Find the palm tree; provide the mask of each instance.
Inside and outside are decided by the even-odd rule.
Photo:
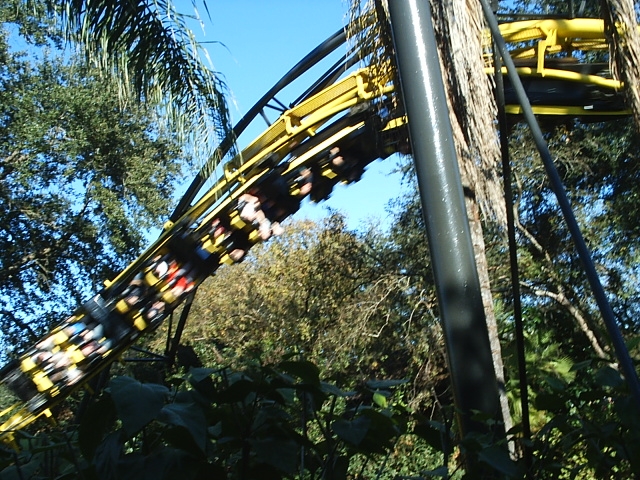
[[[84,52],[87,60],[101,72],[116,79],[122,100],[134,98],[159,106],[175,132],[192,145],[206,149],[193,151],[194,155],[206,158],[220,140],[230,132],[230,123],[225,96],[226,86],[217,73],[203,61],[203,50],[187,23],[200,20],[195,1],[191,2],[195,13],[188,16],[177,11],[171,0],[16,0],[16,7],[33,11],[40,9],[60,27],[65,38]]]

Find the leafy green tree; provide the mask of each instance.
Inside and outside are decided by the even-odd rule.
[[[409,380],[400,390],[403,402],[422,415],[423,422],[436,421],[445,433],[450,429],[451,415],[442,411],[440,406],[451,404],[442,337],[437,320],[434,294],[428,262],[419,262],[419,252],[427,253],[423,231],[397,228],[394,232],[407,243],[395,244],[390,237],[374,229],[359,236],[348,230],[340,216],[331,216],[322,226],[302,221],[287,224],[283,235],[264,245],[254,247],[250,256],[243,263],[219,270],[214,277],[200,287],[183,336],[184,342],[195,350],[206,366],[219,368],[228,365],[238,367],[275,362],[284,355],[296,354],[318,365],[323,377],[333,379],[344,388],[357,388],[371,379]],[[425,456],[434,455],[433,447],[423,446]],[[398,468],[410,471],[411,466],[398,460]],[[427,428],[431,436],[440,438],[438,431]],[[410,222],[416,218],[407,213],[403,221]],[[408,444],[412,441],[405,437],[398,446]],[[442,465],[431,462],[430,469]]]
[[[575,124],[568,128],[563,126],[549,133],[549,144],[557,159],[557,165],[570,196],[573,208],[590,248],[599,273],[610,294],[610,299],[621,324],[628,334],[637,334],[637,285],[632,281],[636,274],[638,231],[628,220],[638,197],[635,163],[637,147],[632,125],[628,120],[601,124]],[[583,354],[612,359],[606,340],[607,336],[590,299],[591,293],[564,223],[557,209],[554,196],[538,165],[527,134],[519,130],[514,133],[514,146],[512,150],[516,163],[519,217],[518,228],[522,244],[520,253],[525,294],[540,307],[548,311],[562,312],[582,333],[571,346]],[[551,322],[546,325],[556,331],[568,322]]]
[[[620,407],[632,401],[616,370],[616,362],[583,272],[530,138],[523,127],[513,131],[511,151],[517,181],[519,257],[525,309],[526,353],[535,449],[544,459],[533,466],[537,478],[564,476],[578,471],[585,478],[599,478],[611,463],[617,464],[623,477],[637,471],[632,452],[637,448],[637,436],[625,423],[636,424],[638,411],[620,416]],[[637,362],[637,230],[633,221],[637,197],[637,139],[631,119],[613,122],[584,124],[577,122],[562,123],[548,133],[548,139],[586,238],[590,246],[633,356]],[[507,376],[507,388],[517,420],[521,420],[518,402],[514,339],[505,245],[501,234],[485,227],[494,296],[498,302]],[[423,271],[423,278],[429,278],[427,255],[425,242],[421,237],[421,216],[417,199],[406,198],[394,225],[394,242],[406,255],[406,272]],[[574,452],[554,467],[564,447]],[[583,454],[596,441],[602,446],[587,457]],[[571,430],[571,440],[561,436]]]
[[[608,445],[608,441],[624,443],[633,451],[637,442],[632,431],[626,429],[623,418],[617,414],[619,406],[631,400],[624,386],[617,384],[615,394],[603,392],[603,377],[610,368],[615,372],[617,363],[574,246],[529,136],[524,128],[516,127],[512,134],[511,154],[513,159],[517,200],[518,253],[524,311],[524,319],[531,419],[536,445],[541,456],[571,446],[576,454],[566,456],[556,475],[562,477],[578,471],[585,478],[601,478],[601,471],[614,456],[627,472],[635,472],[637,468],[629,459],[627,450],[622,448],[619,458],[609,453],[619,447]],[[546,135],[576,215],[633,357],[637,362],[637,283],[633,282],[637,268],[637,234],[628,222],[637,196],[637,173],[634,166],[637,149],[633,126],[629,119],[602,123],[563,122],[550,127]],[[505,363],[512,365],[514,356],[510,323],[510,297],[502,298],[506,323],[503,338],[507,344]],[[598,439],[602,447],[597,454],[583,455],[593,438],[608,428],[613,428],[618,436]],[[493,262],[497,279],[509,279],[497,247],[493,244]],[[497,281],[497,292],[511,291],[505,283]],[[558,433],[572,431],[570,441]],[[519,383],[512,375],[509,382],[514,388]],[[599,401],[608,398],[604,405]],[[508,371],[515,372],[513,365]]]
[[[0,79],[0,226],[0,248],[3,253],[0,259],[0,312],[5,345],[19,346],[33,337],[100,287],[101,282],[111,277],[135,257],[147,241],[144,232],[159,226],[172,201],[173,187],[181,175],[184,160],[175,136],[159,128],[156,114],[147,108],[133,105],[122,111],[114,84],[97,76],[88,68],[63,65],[60,60],[47,58],[34,63],[24,55],[8,48],[6,29],[0,37],[0,54],[4,59]]]
[[[251,358],[271,363],[286,354],[299,353],[320,366],[323,374],[355,382],[376,376],[402,378],[408,374],[416,339],[430,336],[434,321],[429,309],[433,299],[426,300],[424,292],[414,293],[406,274],[395,268],[389,269],[395,259],[390,246],[385,240],[372,234],[365,240],[347,229],[341,216],[332,216],[323,226],[307,222],[288,223],[284,234],[267,245],[253,247],[251,258],[238,265],[220,269],[212,279],[200,288],[184,336],[209,365],[242,364]]]
[[[10,0],[4,4],[4,12],[11,15],[8,20],[22,22],[28,18],[31,26],[48,26],[49,30],[35,32],[33,28],[20,30],[43,41],[52,37],[64,40],[81,51],[85,62],[97,68],[101,75],[112,78],[116,87],[112,93],[125,104],[136,97],[148,104],[159,106],[163,122],[168,120],[173,131],[189,142],[195,155],[203,162],[209,158],[220,139],[229,133],[231,127],[224,95],[226,86],[217,73],[202,59],[206,57],[189,26],[199,21],[199,14],[194,1],[192,16],[179,11],[170,0],[157,1],[147,0],[132,3],[127,0],[79,1]],[[209,11],[205,1],[202,5]]]

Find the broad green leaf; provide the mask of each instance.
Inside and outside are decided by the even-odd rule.
[[[348,443],[355,446],[359,446],[366,436],[369,430],[372,421],[368,418],[363,416],[359,416],[353,420],[338,419],[331,424],[333,430],[339,438]]]
[[[563,409],[565,405],[564,401],[559,395],[544,393],[540,393],[534,398],[534,402],[535,407],[539,410],[545,410],[553,412],[559,411]]]
[[[87,409],[82,417],[82,421],[79,427],[79,437],[78,442],[82,453],[86,459],[91,460],[93,457],[96,449],[102,440],[107,427],[113,420],[115,416],[115,411],[114,404],[111,398],[104,396],[94,402],[90,403]]]
[[[295,389],[291,388],[277,388],[276,391],[280,396],[283,400],[285,404],[291,404],[294,402],[295,398]]]
[[[375,403],[382,408],[387,408],[388,404],[388,402],[386,396],[379,392],[375,392],[373,395],[373,399],[374,403]]]
[[[93,463],[95,466],[97,471],[101,472],[102,478],[118,478],[118,463],[123,454],[123,445],[122,432],[118,431],[110,434],[104,439],[96,449]]]
[[[347,476],[349,467],[350,460],[347,455],[340,455],[329,465],[327,465],[328,472],[325,478],[330,478],[334,480],[345,480],[350,477]]]
[[[424,440],[432,447],[441,453],[443,450],[443,442],[442,442],[444,431],[440,430],[433,425],[425,423],[420,423],[414,427],[414,433]]]
[[[362,417],[369,419],[366,444],[361,445],[370,452],[381,452],[391,444],[393,438],[397,437],[400,432],[399,427],[392,417],[383,412],[372,409],[367,409],[362,411]]]
[[[4,480],[22,480],[26,478],[33,478],[32,476],[36,474],[41,468],[40,462],[33,460],[25,464],[21,464],[19,468],[13,465],[7,467],[0,472],[0,478]]]
[[[494,445],[484,449],[477,454],[480,460],[486,463],[495,470],[503,474],[508,476],[508,478],[519,478],[521,473],[516,463],[511,460],[508,450],[499,446]]]
[[[621,375],[620,372],[608,366],[605,366],[598,370],[595,375],[595,379],[598,385],[606,387],[618,387],[624,383],[624,380]]]
[[[210,377],[217,370],[210,368],[191,368],[189,371],[189,376],[193,382],[197,383],[205,379]]]
[[[120,480],[152,480],[174,478],[192,478],[192,471],[194,467],[194,460],[192,456],[187,455],[184,451],[168,447],[164,447],[146,455],[139,452],[128,454],[121,457],[118,461],[118,468],[116,477],[101,477],[104,478],[112,478]]]
[[[592,365],[593,364],[593,360],[589,359],[581,362],[578,362],[572,365],[571,370],[576,371],[578,371],[586,369]]]
[[[304,361],[289,361],[281,362],[278,366],[280,369],[300,379],[304,383],[315,385],[320,385],[319,370],[315,364],[311,362],[302,360]]]
[[[155,419],[163,407],[168,393],[168,389],[162,385],[154,384],[144,384],[132,378],[123,376],[112,379],[109,385],[112,397],[119,417],[122,422],[125,433],[130,437],[150,422]]]
[[[219,392],[218,402],[223,403],[228,403],[243,402],[250,394],[255,393],[257,387],[254,382],[245,378],[243,378],[236,381],[226,389]]]
[[[251,442],[252,449],[255,454],[258,461],[270,465],[287,474],[292,474],[296,472],[299,452],[299,447],[295,441],[285,438],[266,438],[257,440]]]
[[[351,396],[356,393],[352,391],[344,391],[339,388],[335,385],[331,383],[325,382],[320,382],[320,386],[322,391],[326,394],[331,395],[338,397],[346,397]]]
[[[184,428],[190,435],[194,443],[202,453],[206,450],[207,431],[207,422],[203,411],[198,405],[192,404],[174,403],[163,406],[157,417],[158,421],[171,425]]]
[[[548,385],[554,390],[560,392],[566,389],[566,385],[563,380],[560,379],[552,376],[544,376],[544,378],[547,384]]]
[[[259,410],[254,418],[252,430],[255,431],[259,429],[270,429],[277,425],[286,425],[287,421],[291,419],[291,415],[277,405],[270,406],[266,405]]]
[[[388,380],[371,380],[366,382],[367,387],[373,390],[381,390],[388,389],[407,383],[407,379],[402,379],[396,380],[390,379]]]

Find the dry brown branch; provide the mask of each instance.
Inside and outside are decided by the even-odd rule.
[[[604,359],[608,358],[604,350],[600,345],[593,331],[589,326],[587,321],[578,308],[575,307],[562,291],[556,293],[548,290],[533,287],[532,292],[537,296],[549,298],[566,308],[567,310],[574,319],[587,338],[598,357]],[[524,283],[523,286],[528,287]]]

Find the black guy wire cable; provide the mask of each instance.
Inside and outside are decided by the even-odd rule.
[[[496,86],[495,93],[498,112],[498,118],[503,174],[504,191],[506,211],[510,269],[512,289],[516,344],[520,399],[522,415],[522,429],[524,460],[528,471],[531,465],[531,450],[527,442],[531,437],[531,433],[528,394],[528,382],[526,369],[524,335],[518,261],[517,256],[517,249],[513,203],[512,174],[508,142],[508,127],[505,103],[504,83],[502,75],[502,63],[499,55],[494,46],[494,73]]]
[[[484,14],[495,43],[506,66],[508,75],[518,97],[525,119],[528,124],[560,207],[576,247],[578,255],[582,261],[585,272],[614,347],[621,368],[637,406],[640,410],[640,382],[632,360],[614,316],[613,312],[597,273],[588,248],[583,237],[573,212],[560,177],[554,164],[550,151],[535,117],[519,77],[516,72],[515,66],[500,32],[498,23],[487,0],[480,0]]]

